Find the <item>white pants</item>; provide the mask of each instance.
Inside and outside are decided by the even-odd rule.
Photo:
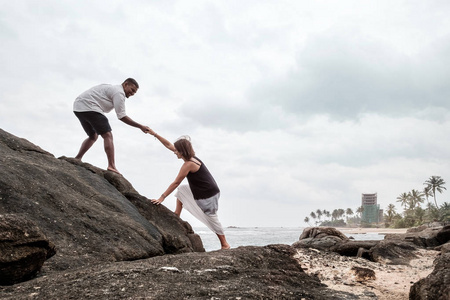
[[[175,195],[179,201],[183,204],[183,208],[184,208],[188,211],[195,217],[207,226],[211,230],[217,234],[224,235],[224,231],[216,213],[211,214],[211,213],[207,214],[201,209],[197,202],[194,198],[191,190],[189,185],[180,185]]]

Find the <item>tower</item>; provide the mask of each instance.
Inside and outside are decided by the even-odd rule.
[[[362,205],[363,209],[362,218],[362,222],[369,223],[377,223],[381,221],[379,217],[379,211],[380,209],[378,204],[377,203],[377,193],[372,193],[374,194],[362,194]]]

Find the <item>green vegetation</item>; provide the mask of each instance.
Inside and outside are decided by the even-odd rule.
[[[446,223],[450,222],[450,204],[446,202],[439,206],[436,197],[436,193],[442,194],[445,189],[445,181],[439,176],[432,176],[424,182],[425,186],[423,190],[419,190],[413,189],[409,192],[403,192],[395,199],[403,208],[403,212],[398,213],[394,204],[389,204],[386,209],[384,215],[384,227],[403,228],[413,227],[432,222],[441,222]],[[361,222],[363,207],[361,206],[354,211],[350,208],[345,209],[334,209],[330,214],[330,211],[318,209],[310,213],[303,221],[310,226],[321,226],[340,227],[351,226],[372,227],[379,226],[379,224],[370,224]],[[433,197],[434,204],[428,200]],[[425,208],[421,208],[424,203]]]
[[[356,210],[356,216],[351,208],[347,208],[346,210],[342,209],[335,209],[331,212],[326,210],[317,209],[316,211],[311,212],[309,216],[305,217],[304,222],[311,226],[313,221],[315,226],[343,227],[344,227],[348,224],[359,224],[360,222],[362,211],[362,206]]]
[[[425,188],[421,191],[414,189],[407,193],[406,192],[402,193],[397,197],[397,201],[403,209],[403,213],[397,213],[394,204],[389,204],[384,215],[385,227],[402,228],[413,227],[432,222],[450,222],[450,205],[446,202],[439,206],[437,202],[436,195],[437,192],[441,194],[446,188],[443,186],[447,183],[439,176],[432,176],[424,182]],[[434,200],[434,204],[428,200],[431,196]],[[422,204],[424,204],[426,199],[425,208],[422,208]]]

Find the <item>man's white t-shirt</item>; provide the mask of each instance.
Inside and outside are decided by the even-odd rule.
[[[115,109],[118,119],[120,119],[126,116],[125,103],[125,94],[122,85],[100,84],[102,85],[95,86],[79,95],[76,99],[73,106],[73,110],[76,112],[81,112],[92,111],[104,114],[109,112],[113,109]]]

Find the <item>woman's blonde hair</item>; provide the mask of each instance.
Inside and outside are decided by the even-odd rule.
[[[189,160],[193,157],[195,156],[195,152],[190,141],[190,137],[188,136],[181,136],[174,144],[175,149],[181,154],[181,156],[187,160]]]

